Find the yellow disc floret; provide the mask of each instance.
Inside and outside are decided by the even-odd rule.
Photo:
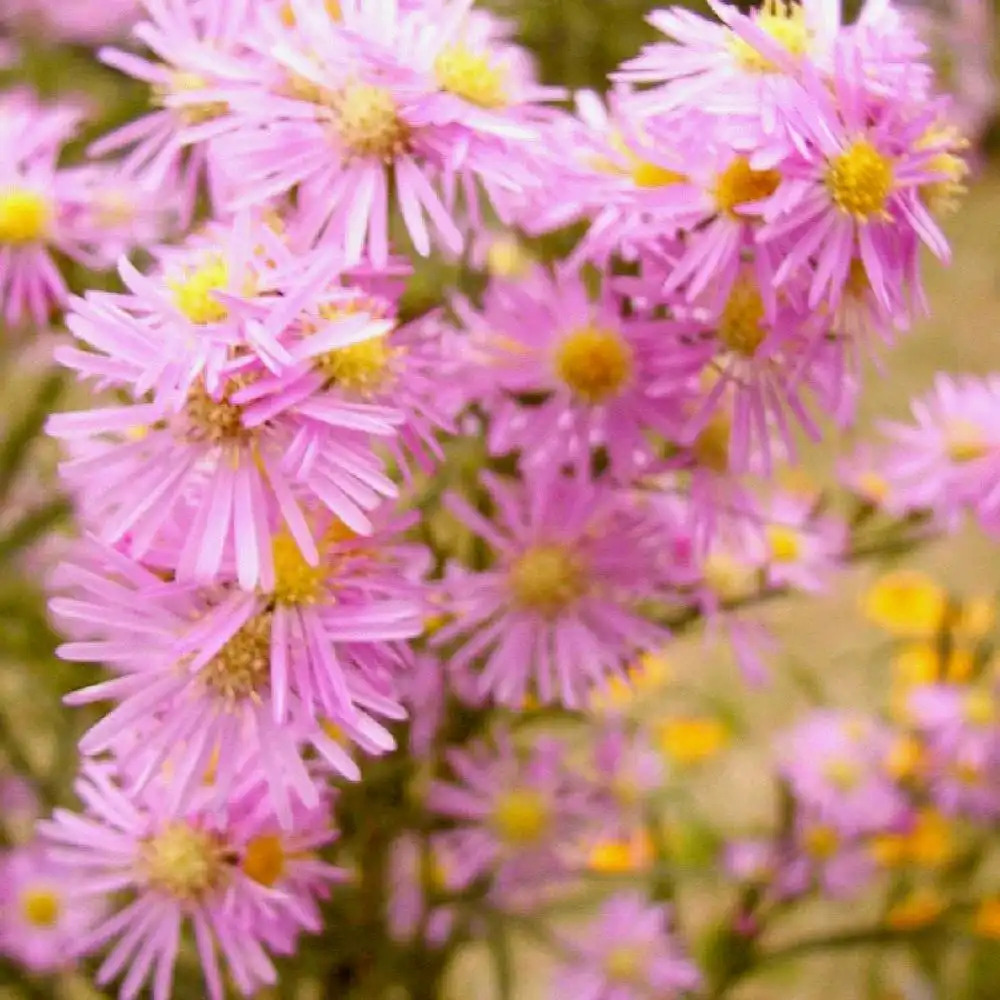
[[[765,306],[759,290],[751,279],[743,277],[735,282],[719,321],[718,330],[719,339],[730,351],[748,358],[753,357],[767,336],[767,330],[765,326]]]
[[[756,170],[751,167],[748,158],[740,156],[734,159],[716,178],[713,190],[713,196],[720,212],[737,219],[741,217],[738,208],[744,204],[762,200],[773,194],[778,187],[782,179],[779,171],[771,169],[765,170]]]
[[[585,592],[584,568],[579,556],[564,546],[556,544],[540,544],[529,548],[516,559],[510,571],[509,582],[515,601],[523,607],[549,617],[559,614]]]
[[[536,846],[550,829],[552,817],[550,806],[540,792],[530,789],[517,789],[505,792],[498,796],[492,812],[492,826],[499,839],[508,847],[523,848]]]
[[[596,326],[586,326],[572,332],[559,343],[555,355],[555,373],[579,400],[592,405],[604,402],[618,394],[628,382],[632,374],[634,359],[632,348],[616,330]]]
[[[242,407],[231,402],[227,393],[217,399],[209,394],[203,382],[197,381],[189,391],[185,406],[186,425],[185,434],[189,441],[217,445],[237,444],[245,442],[250,432],[244,427]]]
[[[33,927],[41,929],[54,927],[58,922],[62,911],[62,905],[59,895],[49,887],[28,887],[21,892],[19,900],[21,915],[25,922]]]
[[[797,530],[785,525],[773,524],[766,527],[765,534],[770,556],[774,562],[786,564],[795,562],[801,557],[803,541],[801,533]]]
[[[286,864],[286,858],[283,842],[280,836],[275,834],[264,834],[250,840],[246,846],[241,865],[242,869],[247,876],[256,882],[270,888],[278,882],[284,873]]]
[[[765,33],[778,45],[794,57],[800,57],[808,53],[811,37],[802,5],[786,0],[766,0],[754,18],[756,27]],[[735,33],[731,33],[727,41],[729,49],[741,68],[749,73],[776,73],[781,71],[780,67],[750,43]]]
[[[327,98],[333,111],[335,129],[348,157],[373,158],[389,162],[408,147],[410,139],[410,129],[400,116],[398,105],[392,92],[386,87],[355,81]]]
[[[361,395],[370,395],[385,385],[391,375],[390,363],[394,352],[388,345],[386,337],[377,336],[326,352],[316,361],[321,371],[341,389]]]
[[[270,676],[270,657],[272,616],[269,611],[252,618],[242,626],[203,669],[199,675],[207,687],[217,694],[227,699],[234,700],[255,697],[268,683]]]
[[[309,564],[293,536],[287,530],[275,535],[272,544],[272,553],[275,576],[273,592],[276,600],[284,605],[303,605],[314,604],[321,595],[326,574],[325,568],[321,565],[314,566]]]
[[[434,63],[434,73],[439,86],[446,91],[484,109],[496,109],[505,107],[509,103],[506,75],[503,67],[494,64],[488,53],[474,51],[461,42],[441,50]]]
[[[830,159],[826,170],[825,181],[827,189],[835,205],[843,212],[862,222],[885,217],[887,202],[894,189],[894,174],[892,161],[865,139],[858,139],[843,152]]]
[[[182,277],[171,279],[167,282],[173,293],[175,305],[188,320],[197,325],[208,325],[225,321],[229,315],[227,307],[217,299],[214,293],[227,290],[229,283],[229,266],[222,254],[210,254],[200,266],[185,273]]]
[[[182,901],[196,900],[218,885],[223,875],[223,850],[218,838],[213,834],[182,821],[178,821],[167,826],[143,845],[140,856],[140,866],[150,884]]]
[[[0,245],[22,246],[43,241],[49,233],[53,217],[53,210],[49,201],[41,194],[26,188],[14,187],[0,188]]]

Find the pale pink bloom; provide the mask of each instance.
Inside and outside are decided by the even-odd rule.
[[[766,577],[770,586],[789,587],[812,592],[825,590],[831,575],[840,569],[847,539],[846,527],[839,519],[816,510],[816,497],[783,492],[771,496],[763,512],[763,529],[767,560]]]
[[[141,14],[142,0],[74,0],[69,5],[60,0],[6,0],[0,16],[0,22],[11,26],[19,31],[42,34],[46,41],[91,45],[121,37]]]

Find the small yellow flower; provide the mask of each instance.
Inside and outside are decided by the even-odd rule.
[[[688,717],[664,721],[658,728],[659,746],[663,753],[675,763],[684,766],[694,765],[709,759],[719,753],[728,741],[729,732],[720,720],[709,717]]]
[[[866,591],[862,599],[862,610],[868,620],[894,635],[905,636],[927,636],[939,631],[945,619],[948,603],[945,591],[925,574],[910,570],[903,570],[885,575]]]
[[[599,841],[590,851],[587,860],[587,868],[595,873],[612,875],[635,873],[651,866],[654,852],[653,845],[648,832],[644,829],[638,829],[628,838]]]
[[[973,924],[974,932],[980,936],[1000,941],[1000,898],[982,900],[977,910]]]
[[[996,623],[996,607],[994,601],[989,597],[982,596],[966,600],[959,609],[954,626],[954,633],[964,639],[975,640],[984,638],[991,633]]]
[[[872,855],[880,866],[894,868],[908,865],[935,870],[946,865],[953,858],[955,849],[952,827],[946,818],[934,810],[925,810],[919,815],[913,830],[902,834],[888,834],[877,837],[871,844]]]
[[[914,891],[890,909],[886,917],[886,923],[890,928],[903,931],[924,928],[936,922],[947,908],[947,903],[937,891],[929,888],[923,888]]]

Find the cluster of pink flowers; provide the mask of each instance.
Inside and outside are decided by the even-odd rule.
[[[275,980],[273,959],[322,926],[318,904],[346,874],[315,854],[334,838],[334,785],[358,781],[406,735],[417,758],[440,746],[445,702],[519,710],[532,702],[579,711],[668,636],[672,613],[692,611],[727,631],[750,678],[764,675],[768,634],[737,607],[760,590],[820,590],[848,553],[848,528],[811,493],[779,486],[774,470],[794,453],[794,438],[853,420],[863,359],[922,311],[921,247],[947,261],[949,248],[936,220],[962,189],[962,146],[915,34],[889,4],[872,3],[848,26],[834,0],[770,1],[750,16],[717,2],[714,21],[674,8],[649,17],[666,37],[620,68],[607,102],[542,85],[505,25],[455,0],[145,0],[134,49],[102,49],[103,62],[149,85],[150,111],[95,143],[87,166],[59,163],[77,115],[8,94],[0,107],[0,297],[5,321],[45,323],[53,306],[67,306],[58,360],[98,397],[95,406],[50,417],[81,530],[49,581],[65,660],[103,665],[111,675],[68,696],[70,704],[111,704],[81,739],[80,814],[61,810],[41,826],[47,853],[11,859],[10,886],[56,877],[67,907],[24,896],[24,920],[49,916],[51,959],[25,952],[38,965],[111,947],[97,975],[102,984],[123,976],[122,997],[168,998],[183,928],[192,932],[212,1000],[228,975],[244,995]],[[448,751],[425,796],[432,837],[400,837],[393,924],[440,940],[460,922],[449,894],[476,893],[501,912],[539,899],[578,869],[587,838],[618,835],[663,772],[650,748],[611,727],[599,745],[593,775],[581,777],[561,745],[520,746],[505,734]],[[885,733],[823,717],[790,738],[785,778],[803,806],[800,818],[858,841],[906,822],[907,803],[878,769]],[[554,994],[601,1000],[678,996],[699,984],[659,902],[627,894],[612,901]],[[411,260],[396,253],[486,261],[486,287],[421,317],[401,319]],[[558,267],[539,264],[491,229],[494,220],[535,237],[583,221],[587,232]],[[956,736],[948,692],[930,690],[914,714],[940,755],[980,753]],[[117,260],[118,289],[70,297],[53,253],[99,269]],[[996,503],[976,470],[946,487],[948,502]],[[478,450],[470,478],[460,466],[463,442]],[[921,488],[923,465],[899,463]]]

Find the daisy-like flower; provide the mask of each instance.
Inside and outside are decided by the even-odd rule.
[[[254,202],[296,188],[303,236],[308,239],[321,234],[345,248],[349,260],[359,259],[365,248],[376,265],[386,261],[391,188],[415,250],[425,256],[432,246],[428,219],[440,246],[457,254],[465,243],[447,203],[460,189],[476,218],[477,184],[490,193],[514,194],[535,182],[530,167],[543,114],[540,103],[558,94],[518,74],[522,61],[507,59],[508,46],[487,43],[465,29],[466,0],[447,0],[427,10],[396,5],[345,3],[332,18],[325,0],[291,0],[291,17],[268,17],[258,43],[266,81],[275,77],[277,85],[247,89],[233,105],[239,129],[226,143],[225,157],[240,184],[239,199]]]
[[[187,226],[193,217],[202,182],[207,180],[213,204],[220,202],[224,183],[211,154],[212,142],[228,128],[228,93],[231,88],[258,78],[261,70],[242,43],[253,22],[253,5],[245,0],[214,0],[202,10],[193,10],[189,0],[149,0],[144,4],[143,19],[133,28],[133,35],[150,51],[150,57],[111,47],[100,50],[103,62],[149,85],[155,110],[132,121],[97,141],[90,150],[97,156],[124,152],[123,169],[139,179],[153,197],[158,191],[179,191],[182,225]]]
[[[519,450],[526,468],[570,466],[589,469],[594,448],[605,448],[613,475],[626,480],[651,461],[656,447],[650,435],[671,436],[680,426],[684,413],[660,388],[670,365],[665,328],[679,337],[684,329],[695,330],[696,326],[625,318],[621,301],[609,288],[593,301],[579,275],[566,273],[555,277],[539,275],[527,282],[493,284],[486,297],[486,307],[473,328],[483,355],[478,375],[489,391],[504,390],[492,406],[488,444],[494,455]]]
[[[671,930],[671,915],[668,907],[651,904],[638,893],[623,893],[611,897],[602,907],[596,919],[582,938],[573,945],[573,960],[557,972],[551,997],[573,997],[579,1000],[642,1000],[654,996],[668,1000],[682,997],[700,989],[702,978],[696,966],[687,956]]]
[[[272,376],[311,357],[383,336],[391,325],[362,311],[341,309],[347,291],[333,283],[337,265],[322,253],[299,273],[267,269],[268,250],[249,256],[239,237],[255,235],[237,220],[220,254],[197,258],[197,264],[147,279],[128,267],[129,296],[92,296],[69,325],[97,352],[64,352],[63,361],[132,396],[133,402],[51,417],[49,432],[71,444],[72,458],[63,466],[66,479],[81,496],[83,513],[109,543],[129,537],[130,550],[142,558],[182,516],[193,520],[180,544],[174,565],[181,579],[215,580],[225,557],[232,560],[244,588],[273,583],[272,539],[286,525],[311,566],[318,563],[318,551],[302,505],[326,510],[362,534],[372,529],[367,513],[398,492],[373,449],[373,437],[393,437],[404,413],[341,393],[334,380],[305,380],[267,392]],[[259,231],[266,249],[266,226]]]
[[[869,839],[842,834],[832,825],[803,810],[797,818],[791,844],[779,854],[773,885],[775,894],[780,898],[797,897],[807,892],[815,886],[832,898],[845,898],[857,895],[870,885],[877,873]]]
[[[10,327],[29,321],[43,327],[53,309],[66,303],[68,290],[53,254],[60,254],[89,267],[106,267],[113,252],[122,247],[121,224],[94,226],[94,213],[99,210],[102,194],[94,185],[95,173],[89,169],[65,170],[57,165],[64,143],[72,137],[79,115],[73,108],[44,108],[22,93],[16,93],[0,101],[0,135],[3,151],[0,161],[0,315]]]
[[[858,48],[846,43],[836,46],[832,87],[816,73],[804,76],[801,125],[805,138],[781,166],[785,180],[763,209],[766,223],[758,235],[764,243],[779,240],[783,258],[773,278],[777,286],[813,262],[807,301],[811,309],[823,302],[835,309],[851,276],[852,261],[859,260],[874,297],[891,313],[916,271],[915,257],[922,241],[943,262],[951,255],[946,239],[919,196],[922,187],[947,178],[934,158],[939,151],[927,138],[928,130],[943,114],[938,101],[916,107],[902,100],[874,100],[863,88]]]
[[[518,750],[507,733],[499,733],[492,742],[449,751],[447,761],[456,778],[454,782],[437,781],[428,789],[428,809],[453,821],[455,828],[437,835],[435,841],[449,859],[449,884],[460,889],[487,875],[491,878],[491,892],[498,906],[514,909],[533,904],[542,894],[556,890],[560,874],[569,875],[573,857],[572,844],[580,842],[587,825],[595,816],[595,800],[590,785],[570,770],[565,759],[566,749],[555,740],[538,740],[529,751]]]
[[[639,606],[667,588],[659,561],[656,526],[629,499],[611,486],[538,474],[515,486],[488,474],[483,477],[497,514],[493,522],[455,495],[449,498],[450,510],[492,548],[495,563],[479,573],[461,573],[448,586],[450,613],[455,620],[438,631],[432,641],[439,646],[461,640],[449,661],[457,671],[478,670],[478,691],[502,703],[521,705],[530,689],[545,703],[559,700],[569,708],[583,704],[589,689],[610,675],[622,672],[638,653],[661,644],[665,631],[640,615]]]
[[[824,589],[829,578],[840,566],[846,539],[846,528],[837,518],[817,513],[815,498],[787,492],[773,494],[766,508],[763,529],[767,552],[767,580],[773,586],[781,587],[785,586],[813,592]]]
[[[269,836],[269,816],[246,801],[235,801],[227,810],[207,809],[198,802],[181,811],[170,806],[169,786],[160,782],[141,793],[127,793],[112,767],[90,763],[75,785],[86,809],[82,816],[62,809],[40,827],[55,864],[73,875],[66,890],[81,900],[109,892],[122,893],[122,906],[95,928],[73,941],[72,955],[88,954],[116,942],[98,970],[97,983],[103,986],[124,973],[120,997],[133,1000],[148,982],[155,1000],[166,1000],[171,994],[174,967],[185,927],[192,929],[209,998],[222,1000],[224,993],[220,951],[231,980],[244,996],[275,982],[276,972],[267,951],[267,938],[274,936],[273,920],[285,922],[289,933],[302,928],[296,896],[305,891],[301,882],[279,878],[269,887],[254,856],[254,838]]]
[[[88,933],[102,916],[103,904],[99,898],[75,899],[66,888],[65,872],[53,867],[44,846],[37,842],[0,854],[0,952],[35,972],[49,972],[70,967],[74,962],[74,950],[80,937]]]
[[[935,378],[931,391],[911,403],[912,423],[885,423],[881,429],[888,443],[883,470],[891,495],[889,509],[899,512],[916,509],[931,510],[948,524],[954,524],[960,512],[970,509],[983,524],[994,530],[1000,523],[1000,433],[996,417],[1000,410],[1000,378],[950,377],[939,373]]]
[[[205,589],[175,582],[101,544],[85,543],[75,561],[66,562],[53,577],[53,586],[65,594],[51,601],[52,614],[75,640],[60,649],[61,656],[83,662],[105,662],[120,675],[69,696],[73,704],[112,700],[120,703],[81,739],[81,750],[89,755],[112,750],[132,761],[137,786],[151,782],[165,765],[176,775],[169,792],[180,806],[195,794],[206,771],[214,767],[217,796],[225,797],[245,760],[253,761],[266,778],[281,822],[290,823],[292,800],[313,808],[315,791],[302,756],[307,745],[338,773],[356,780],[360,771],[343,746],[356,743],[371,754],[391,750],[394,740],[373,716],[401,719],[405,714],[395,697],[394,677],[409,661],[401,641],[419,634],[422,624],[412,582],[407,588],[405,556],[330,535],[319,567],[310,567],[287,534],[275,540],[276,583],[270,592],[246,592],[229,584]]]
[[[814,713],[778,739],[779,770],[802,807],[817,821],[847,836],[884,832],[905,825],[908,815],[908,803],[889,772],[889,758],[895,742],[894,734],[872,718],[856,714],[825,711]]]

